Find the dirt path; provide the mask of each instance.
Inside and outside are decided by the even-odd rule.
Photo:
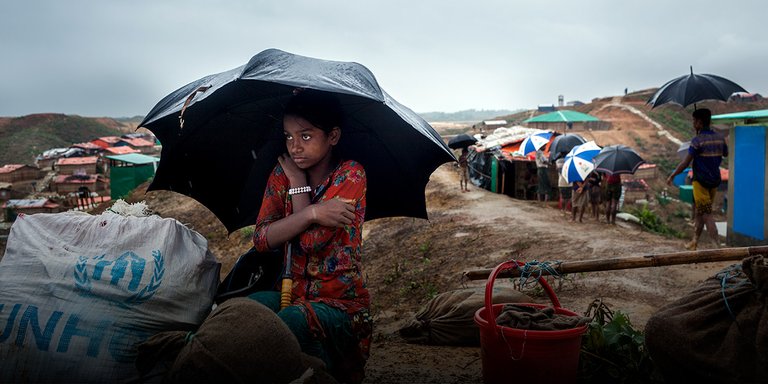
[[[404,383],[408,382],[441,383],[482,383],[479,348],[436,347],[407,344],[397,336],[397,331],[427,299],[414,300],[412,295],[418,296],[419,290],[403,291],[405,285],[416,280],[415,274],[405,279],[392,279],[394,265],[414,265],[414,262],[398,264],[398,260],[410,260],[424,249],[415,244],[429,244],[430,271],[421,273],[438,275],[434,282],[441,292],[462,287],[460,276],[462,271],[479,268],[490,268],[512,257],[525,261],[583,260],[682,251],[684,240],[670,239],[646,232],[631,223],[620,223],[615,226],[585,218],[583,223],[573,223],[556,208],[555,204],[516,200],[473,187],[471,193],[460,193],[458,178],[451,165],[444,165],[434,173],[427,187],[429,221],[406,219],[378,220],[367,224],[364,250],[373,298],[377,307],[376,338],[367,368],[367,383]],[[628,314],[634,326],[641,329],[655,310],[681,296],[728,263],[703,264],[587,273],[567,277],[554,285],[563,307],[582,313],[594,299],[600,298],[613,308]],[[464,282],[467,286],[485,286],[485,280]]]

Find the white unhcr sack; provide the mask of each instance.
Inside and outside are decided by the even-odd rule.
[[[9,234],[5,255],[0,263],[0,382],[114,382],[138,379],[135,366],[136,345],[155,333],[171,330],[196,329],[210,311],[218,282],[220,265],[209,251],[206,238],[175,220],[156,217],[127,217],[108,212],[98,216],[72,213],[23,215],[18,217]]]

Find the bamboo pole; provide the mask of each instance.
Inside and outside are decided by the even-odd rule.
[[[755,246],[753,247],[742,247],[680,252],[663,254],[655,254],[615,258],[577,261],[568,261],[550,264],[550,267],[558,274],[562,275],[570,273],[590,272],[664,266],[673,265],[740,260],[747,257],[760,254],[768,254],[768,246]],[[493,269],[477,269],[463,272],[464,277],[469,280],[487,279]],[[498,277],[515,277],[520,276],[520,269],[514,269],[501,272]],[[550,271],[534,269],[532,274],[550,275]]]

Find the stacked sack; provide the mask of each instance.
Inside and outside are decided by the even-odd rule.
[[[106,212],[97,216],[79,213],[20,215],[10,230],[5,256],[0,263],[0,382],[115,382],[141,379],[135,365],[137,345],[156,333],[172,330],[195,330],[210,312],[219,279],[220,265],[209,251],[206,238],[175,220],[154,216],[142,217]]]

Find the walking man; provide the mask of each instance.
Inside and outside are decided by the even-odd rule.
[[[705,224],[709,235],[717,247],[719,247],[719,239],[712,212],[712,205],[715,200],[716,190],[720,183],[721,179],[719,167],[724,156],[728,156],[728,148],[724,136],[712,130],[710,126],[711,114],[710,109],[698,109],[693,112],[693,125],[696,135],[691,141],[687,156],[667,178],[667,184],[672,185],[673,178],[680,173],[692,163],[693,173],[693,189],[695,208],[695,229],[692,241],[686,245],[686,249],[693,250],[697,248],[699,238]]]

